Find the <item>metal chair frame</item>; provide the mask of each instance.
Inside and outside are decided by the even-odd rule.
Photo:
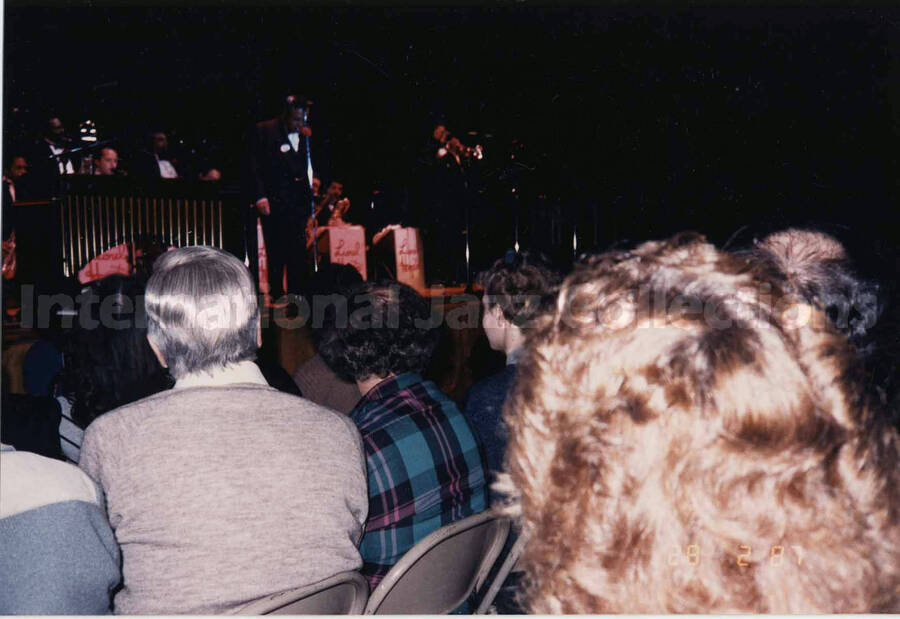
[[[413,573],[419,561],[457,536],[481,526],[491,527],[487,534],[479,563],[470,581],[462,593],[445,602],[429,607],[427,602],[418,607],[405,610],[389,609],[388,614],[447,614],[462,604],[472,592],[480,590],[504,546],[510,529],[510,522],[507,518],[498,516],[489,510],[439,528],[423,538],[396,563],[371,594],[366,605],[365,614],[384,614],[379,611],[390,599],[391,593]]]
[[[482,597],[474,614],[478,615],[485,614],[490,614],[489,610],[500,589],[508,576],[516,569],[520,557],[527,541],[525,534],[523,532],[516,540],[496,574],[490,585]]]
[[[368,585],[366,580],[358,571],[347,571],[336,575],[314,584],[273,594],[246,604],[231,614],[248,615],[279,614],[343,614],[360,615],[365,608],[368,597]],[[340,601],[339,593],[335,589],[349,584],[352,599],[341,607],[322,609],[325,596],[331,596]]]

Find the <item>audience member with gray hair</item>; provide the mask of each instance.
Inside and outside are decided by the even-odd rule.
[[[259,316],[254,284],[247,268],[234,257],[212,247],[189,247],[163,254],[156,262],[153,275],[147,285],[146,300],[150,343],[162,363],[168,366],[173,377],[177,379],[193,373],[208,371],[255,358],[256,350],[261,343]]]
[[[113,601],[118,614],[208,614],[229,612],[263,596],[322,580],[343,571],[359,569],[363,563],[357,550],[368,508],[364,455],[358,430],[347,417],[269,387],[253,360],[260,340],[259,314],[253,281],[246,267],[231,254],[209,247],[189,247],[172,251],[159,258],[147,287],[148,338],[160,362],[168,367],[176,382],[173,388],[100,416],[86,431],[79,466],[104,488],[111,525],[123,551],[123,586]]]

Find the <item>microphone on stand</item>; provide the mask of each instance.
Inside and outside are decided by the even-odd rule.
[[[308,125],[308,121],[309,107],[312,103],[311,101],[306,101],[306,107],[303,108],[303,124],[300,130],[300,134],[306,137],[311,136],[311,130]]]
[[[306,100],[302,108],[303,112],[303,124],[299,132],[304,137],[307,157],[307,166],[308,184],[310,192],[310,217],[312,218],[313,228],[312,246],[313,252],[314,272],[318,272],[318,229],[315,210],[316,205],[313,189],[313,180],[314,176],[311,158],[310,141],[311,130],[308,125],[308,119],[309,109],[312,104],[310,100]],[[293,96],[288,98],[293,101]]]
[[[306,107],[303,108],[303,124],[299,132],[302,135],[307,138],[311,136],[311,129],[308,124],[309,106],[313,103],[310,101],[306,101]]]

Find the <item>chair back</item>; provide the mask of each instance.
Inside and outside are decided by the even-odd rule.
[[[362,614],[368,597],[368,583],[359,572],[349,571],[341,573],[315,584],[280,592],[252,602],[236,610],[233,614],[248,615],[279,614],[306,615],[319,615]]]
[[[491,612],[491,607],[496,597],[507,578],[512,572],[517,571],[519,560],[527,542],[527,536],[524,532],[520,532],[519,536],[515,541],[504,560],[497,571],[493,579],[482,596],[478,606],[474,614],[478,615],[487,614],[496,614],[496,612]]]
[[[371,594],[365,610],[365,614],[447,614],[461,605],[472,592],[480,589],[504,545],[510,529],[510,520],[499,518],[491,511],[486,511],[437,529],[421,540],[396,563]]]

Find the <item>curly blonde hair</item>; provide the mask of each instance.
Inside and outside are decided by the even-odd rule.
[[[518,366],[518,380],[503,412],[510,432],[506,473],[496,487],[513,498],[507,512],[519,515],[528,542],[520,562],[526,571],[522,598],[533,613],[704,613],[715,612],[838,613],[900,610],[900,526],[898,522],[898,435],[859,397],[847,342],[817,311],[787,291],[773,264],[719,252],[699,235],[686,233],[665,241],[644,243],[632,251],[604,254],[579,265],[562,285],[554,311],[540,318]]]

